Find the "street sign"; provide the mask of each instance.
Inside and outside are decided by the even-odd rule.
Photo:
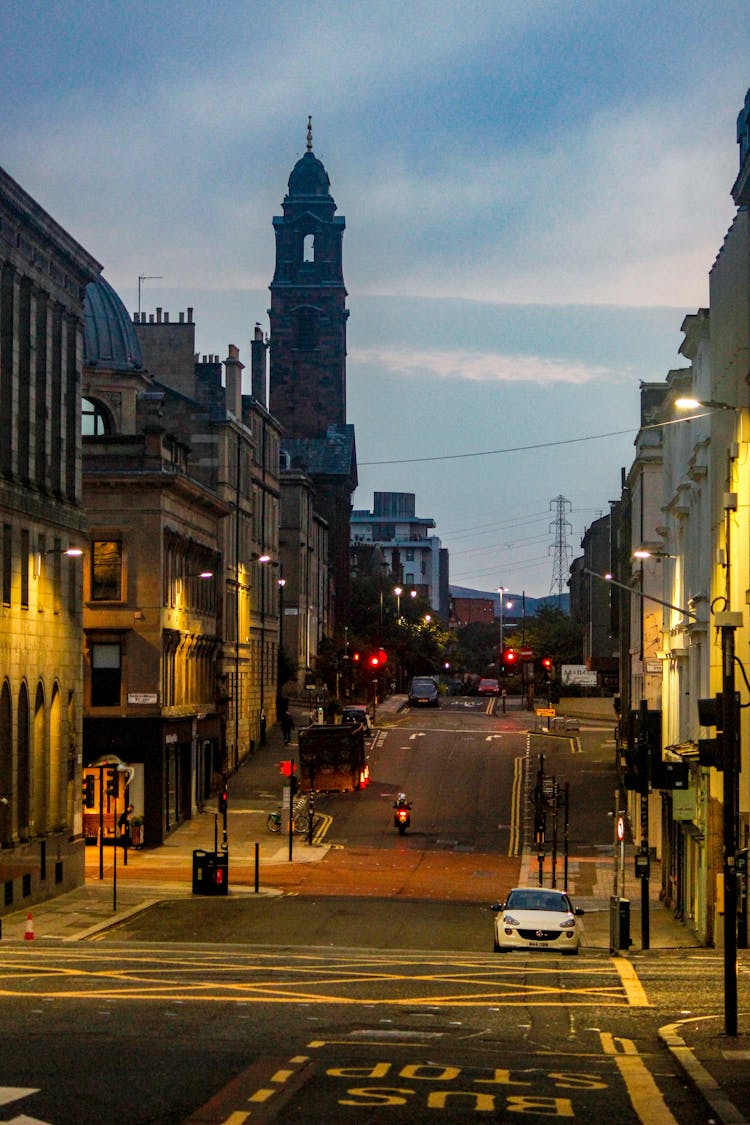
[[[597,682],[597,673],[588,669],[586,665],[569,665],[565,664],[561,666],[561,683],[565,686],[596,686]]]
[[[618,841],[622,841],[624,838],[624,820],[622,816],[619,816],[617,820],[617,837]]]
[[[556,709],[552,707],[547,708],[536,708],[535,711],[536,715],[542,717],[556,717]]]
[[[519,654],[522,660],[531,660],[534,658],[534,654],[533,649],[526,647],[519,649]]]

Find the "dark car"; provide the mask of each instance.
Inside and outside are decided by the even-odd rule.
[[[439,707],[439,695],[438,688],[434,680],[430,677],[414,677],[411,682],[408,697],[408,702],[413,705]]]
[[[361,725],[364,729],[364,733],[365,737],[371,737],[372,733],[372,729],[369,720],[369,715],[364,705],[351,705],[343,708],[341,714],[341,722],[346,724],[357,725]]]

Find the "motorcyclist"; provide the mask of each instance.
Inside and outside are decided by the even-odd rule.
[[[409,810],[411,809],[411,802],[407,798],[406,794],[402,792],[399,792],[393,804],[393,809],[405,808]]]

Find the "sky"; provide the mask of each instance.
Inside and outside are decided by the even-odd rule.
[[[577,557],[585,530],[620,494],[622,470],[631,466],[639,413],[639,381],[658,381],[686,362],[678,355],[683,317],[708,303],[708,274],[735,213],[730,191],[738,170],[736,120],[750,82],[750,4],[743,2],[474,0],[256,0],[159,0],[3,0],[0,4],[0,165],[99,261],[129,310],[145,311],[194,309],[198,352],[223,356],[232,342],[248,365],[254,323],[267,329],[275,250],[272,217],[280,214],[290,172],[305,148],[308,113],[313,117],[313,150],[326,166],[339,215],[345,216],[344,275],[348,293],[347,419],[355,426],[359,478],[354,507],[371,510],[375,491],[414,492],[417,515],[431,518],[450,559],[451,583],[542,596],[555,591],[555,560]],[[566,538],[556,541],[559,512]]]

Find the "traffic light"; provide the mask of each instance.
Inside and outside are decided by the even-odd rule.
[[[644,703],[639,711],[634,710],[630,712],[628,724],[628,744],[625,748],[625,756],[626,768],[624,781],[625,787],[644,795],[648,794],[657,765],[661,763],[661,710],[648,710]]]
[[[220,813],[226,814],[228,802],[228,794],[227,787],[223,786],[219,794],[218,804]]]
[[[541,668],[547,680],[551,679],[554,674],[554,666],[551,658],[545,657],[540,660]]]
[[[519,665],[519,654],[514,648],[505,648],[502,653],[502,674],[513,673]]]
[[[723,693],[718,693],[712,698],[698,699],[698,707],[699,725],[706,727],[716,727],[715,737],[698,740],[699,761],[702,766],[711,767],[721,772],[724,768],[723,700]],[[736,724],[735,729],[740,729]]]
[[[107,778],[106,779],[106,794],[116,799],[119,795],[119,770],[117,766],[110,765],[106,767]]]
[[[95,804],[95,779],[94,775],[90,774],[83,778],[82,783],[82,800],[85,808],[93,808]]]
[[[370,655],[367,662],[370,668],[375,669],[382,667],[387,663],[387,653],[381,648]]]

